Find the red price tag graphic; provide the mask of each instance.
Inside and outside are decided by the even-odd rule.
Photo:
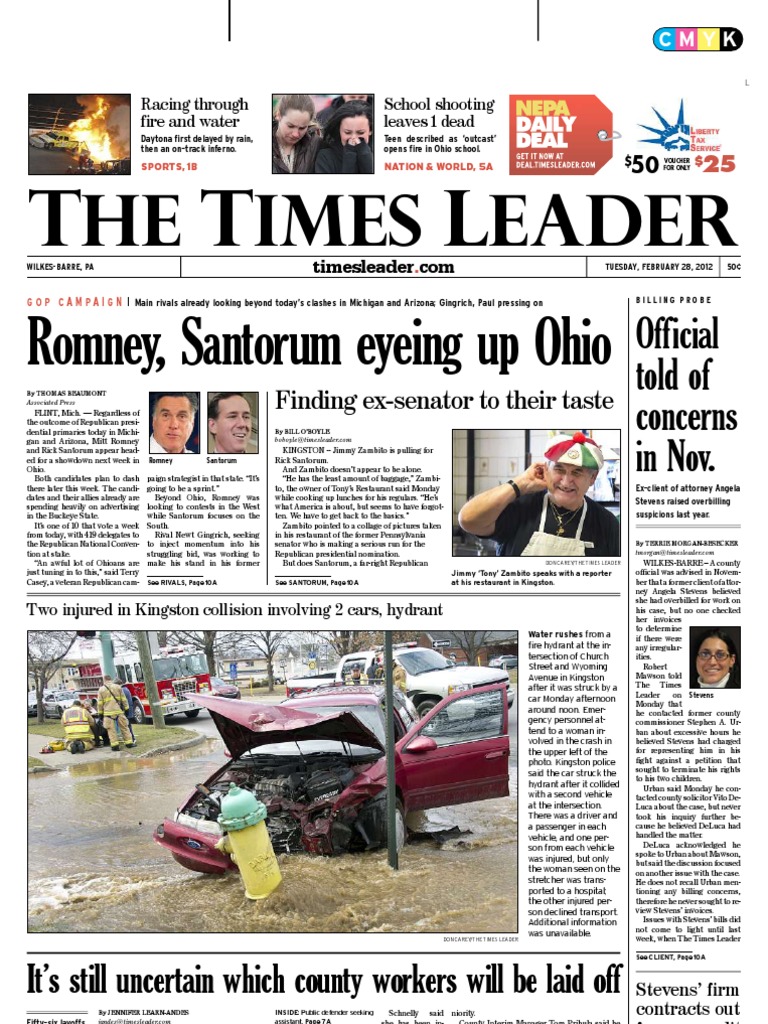
[[[559,95],[510,95],[510,174],[592,175],[607,163],[613,155],[613,127],[612,112],[594,95]]]

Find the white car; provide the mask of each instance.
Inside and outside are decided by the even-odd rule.
[[[516,669],[518,666],[518,657],[515,655],[502,655],[489,660],[489,667],[509,669]]]
[[[406,674],[406,693],[422,717],[444,698],[454,693],[500,682],[507,683],[507,705],[513,704],[514,692],[510,686],[508,673],[504,669],[457,665],[433,649],[409,644],[396,646],[393,651],[394,663],[402,666]],[[383,665],[383,649],[356,652],[343,656],[337,666],[334,680],[289,680],[285,692],[290,696],[312,692],[322,685],[350,683],[355,668],[359,667],[363,681],[379,681],[382,673],[376,674],[376,667],[381,659]]]
[[[49,718],[61,718],[65,710],[72,705],[78,694],[73,691],[67,690],[60,690],[51,692],[43,699],[44,717]]]
[[[37,702],[36,689],[28,690],[28,717],[37,717]],[[51,696],[52,691],[45,689],[43,692],[43,703]]]

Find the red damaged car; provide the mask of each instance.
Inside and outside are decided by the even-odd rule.
[[[269,705],[195,694],[191,699],[208,709],[232,758],[187,797],[173,819],[167,819],[155,830],[154,839],[187,869],[212,873],[235,869],[231,859],[214,848],[223,833],[218,823],[221,800],[232,782],[252,792],[268,809],[267,826],[275,852],[303,852],[328,855],[374,849],[387,844],[384,688],[376,685],[327,687],[316,694]],[[411,811],[508,796],[509,739],[506,685],[502,683],[450,695],[420,720],[406,696],[395,690],[395,763],[398,845],[406,840],[405,816]]]

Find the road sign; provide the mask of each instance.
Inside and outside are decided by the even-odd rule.
[[[448,648],[452,646],[452,641],[448,639],[438,640],[433,641],[433,649],[444,648]]]
[[[229,675],[230,679],[237,679],[238,673],[237,667],[237,663],[231,662],[229,665]]]

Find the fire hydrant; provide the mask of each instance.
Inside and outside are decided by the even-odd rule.
[[[257,900],[266,898],[283,880],[265,823],[267,812],[265,805],[251,793],[231,783],[229,793],[221,800],[221,813],[217,820],[227,834],[216,844],[216,848],[228,854],[237,866],[243,882],[247,898]]]

